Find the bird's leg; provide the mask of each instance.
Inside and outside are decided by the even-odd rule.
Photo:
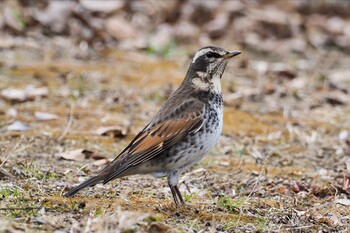
[[[182,196],[180,191],[178,187],[176,186],[174,187],[177,195],[182,205],[185,205],[185,203]]]
[[[179,203],[177,195],[176,186],[171,186],[169,185],[171,191],[174,201],[175,204],[178,208],[179,204]]]
[[[184,201],[180,192],[177,186],[178,184],[178,178],[179,172],[177,171],[171,171],[173,172],[169,172],[167,176],[168,180],[168,184],[170,188],[174,201],[176,206],[179,206],[180,203],[178,202],[181,202],[181,204],[184,204]]]

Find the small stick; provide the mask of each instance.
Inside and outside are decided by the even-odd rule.
[[[71,103],[70,110],[69,119],[67,124],[66,127],[63,132],[59,137],[57,140],[60,141],[63,139],[68,132],[71,126],[73,119],[73,115],[74,105],[75,104]]]
[[[35,210],[40,209],[43,207],[41,206],[37,207],[14,207],[0,208],[0,212],[1,210],[5,211],[20,210]]]

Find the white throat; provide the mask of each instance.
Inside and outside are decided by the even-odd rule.
[[[208,91],[210,90],[216,93],[221,93],[221,80],[219,75],[215,75],[208,81],[210,82],[205,81],[205,78],[202,76],[198,74],[199,77],[193,78],[192,80],[192,84],[195,89],[198,89],[204,91]]]

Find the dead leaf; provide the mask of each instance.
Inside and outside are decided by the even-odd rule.
[[[58,116],[55,114],[44,112],[35,112],[34,115],[36,119],[36,120],[41,121],[47,121],[54,120],[58,119]]]
[[[298,217],[303,216],[305,215],[306,211],[301,211],[294,209],[293,209],[296,213]]]
[[[33,17],[44,26],[48,26],[52,31],[59,32],[63,32],[65,29],[76,4],[75,2],[71,1],[49,1],[49,4],[47,8],[43,10],[38,10],[36,7],[35,9]]]
[[[346,166],[347,170],[347,171],[350,175],[350,157],[347,157],[345,161]]]
[[[0,97],[1,97],[6,100],[11,101],[22,101],[33,100],[37,97],[44,97],[48,95],[48,88],[46,87],[41,87],[37,88],[31,85],[30,85],[23,89],[11,88],[5,89],[0,92]]]
[[[48,88],[46,87],[41,87],[37,88],[31,85],[30,85],[25,88],[25,95],[27,100],[33,100],[37,97],[44,97],[48,95]]]
[[[174,26],[174,32],[176,40],[180,41],[181,42],[195,42],[199,35],[200,35],[200,31],[198,27],[192,23],[184,20],[182,20],[175,25]]]
[[[345,140],[346,147],[345,150],[347,154],[350,154],[350,139],[346,139],[348,140]],[[350,170],[349,171],[350,173]]]
[[[238,108],[241,106],[244,100],[244,96],[240,93],[231,93],[227,95],[224,100],[225,106],[228,106]]]
[[[158,52],[165,48],[170,44],[173,39],[173,32],[172,28],[168,25],[159,25],[157,29],[151,36],[149,40],[149,46],[154,49]]]
[[[83,160],[91,158],[95,160],[99,160],[106,159],[106,157],[99,155],[95,154],[95,152],[89,150],[83,149],[78,149],[70,151],[69,151],[56,154],[57,157],[63,159],[77,161],[83,161]]]
[[[8,27],[9,26],[11,28],[16,30],[17,31],[22,31],[25,27],[25,20],[24,13],[17,1],[9,1],[5,3],[7,4],[2,5],[2,13],[4,17],[4,21]]]
[[[17,110],[15,108],[11,108],[7,111],[7,115],[11,117],[16,117],[17,115]]]
[[[338,199],[334,202],[337,204],[345,205],[346,206],[350,206],[350,199]]]
[[[172,228],[168,225],[161,223],[153,222],[150,226],[148,230],[148,232],[157,233],[162,233],[166,232],[170,229]]]
[[[348,157],[345,159],[346,169],[347,171],[345,173],[343,179],[342,189],[345,190],[346,190],[350,189],[350,157]]]
[[[0,168],[0,179],[11,178],[12,178],[12,175],[10,174],[6,171]]]
[[[288,193],[287,189],[283,186],[279,186],[281,187],[276,188],[276,192],[282,195],[286,195]]]
[[[107,126],[105,127],[101,127],[96,130],[95,133],[99,135],[113,137],[125,137],[127,134],[127,129],[126,127],[118,126]]]
[[[99,159],[95,161],[92,163],[92,164],[96,166],[100,166],[105,165],[112,161],[111,159]]]
[[[7,130],[10,131],[26,131],[30,129],[31,127],[28,125],[20,121],[16,121],[14,122],[7,127]]]
[[[344,141],[349,137],[349,132],[346,130],[342,130],[339,134],[338,136],[339,140]]]
[[[350,86],[350,73],[349,69],[343,69],[345,70],[339,69],[335,70],[331,70],[328,72],[328,76],[330,83],[336,86],[341,89],[342,89],[346,90],[350,90],[349,84]]]
[[[292,190],[293,191],[296,193],[300,192],[300,187],[299,186],[295,180],[292,180],[290,183],[290,187]]]
[[[20,89],[16,89],[8,88],[10,89],[5,89],[0,92],[0,96],[5,99],[7,100],[14,101],[12,100],[20,101],[24,101],[25,99],[25,94],[24,90]]]
[[[274,64],[270,64],[268,71],[272,74],[279,78],[284,78],[288,80],[292,80],[293,79],[297,76],[296,72],[292,69],[290,68],[286,65],[282,63],[276,63]]]
[[[227,26],[229,22],[229,14],[220,14],[211,21],[205,26],[206,30],[211,38],[216,39],[221,37],[225,35],[227,30]]]
[[[110,13],[117,10],[122,8],[124,5],[124,1],[118,1],[102,0],[98,1],[94,0],[80,0],[80,5],[86,9],[91,11],[96,12]]]
[[[346,105],[349,101],[347,95],[341,92],[336,92],[338,93],[333,93],[325,98],[325,102],[333,106],[339,106]]]
[[[111,36],[117,40],[130,39],[135,38],[137,33],[136,32],[134,28],[129,22],[124,19],[120,17],[115,17],[117,16],[109,18],[105,21],[105,27],[107,31]]]

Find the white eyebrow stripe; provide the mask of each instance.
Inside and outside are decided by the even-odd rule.
[[[205,49],[203,49],[197,52],[193,58],[191,63],[195,63],[196,59],[201,56],[205,54],[209,51],[211,51],[211,49],[209,48]]]

